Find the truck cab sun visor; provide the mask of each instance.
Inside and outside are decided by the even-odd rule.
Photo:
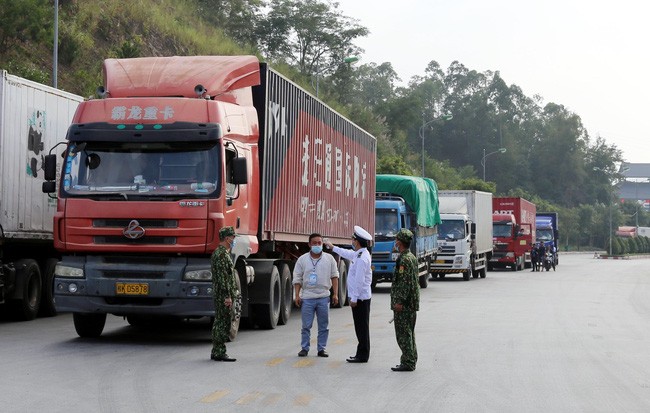
[[[222,135],[220,124],[210,123],[177,122],[165,124],[115,124],[103,122],[94,123],[76,124],[71,125],[67,134],[67,139],[72,142],[109,141],[140,142],[173,142],[186,141],[190,142],[205,141],[218,141]]]

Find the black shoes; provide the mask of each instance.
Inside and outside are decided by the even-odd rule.
[[[346,359],[346,361],[350,363],[367,363],[368,360],[366,359],[362,359],[355,356],[352,356]]]
[[[304,349],[302,349],[298,354],[299,357],[306,357],[308,355],[308,351]],[[319,353],[320,355],[320,352]]]
[[[391,368],[392,371],[414,371],[414,368],[409,367],[401,364]]]
[[[318,351],[317,355],[319,356],[317,357],[329,357],[329,355],[325,350],[322,350]]]
[[[211,356],[211,359],[215,361],[234,362],[237,360],[234,358],[229,357],[227,354],[225,354],[221,356]]]

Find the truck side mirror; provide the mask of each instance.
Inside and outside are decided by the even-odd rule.
[[[239,157],[232,160],[233,176],[232,175],[233,180],[233,184],[237,185],[242,184],[248,184],[247,164],[247,160],[243,157]]]
[[[45,155],[43,165],[44,173],[44,177],[46,181],[56,181],[56,154],[51,154],[49,155]],[[50,193],[55,191],[51,191]]]
[[[56,183],[53,181],[47,181],[42,183],[42,192],[44,193],[51,194],[55,192],[56,190]]]

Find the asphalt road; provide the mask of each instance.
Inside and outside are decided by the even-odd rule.
[[[388,284],[380,284],[373,297],[371,313],[371,358],[368,364],[348,364],[344,358],[353,354],[356,345],[349,308],[331,310],[329,359],[315,357],[315,342],[308,358],[299,358],[300,316],[295,310],[288,324],[271,331],[243,330],[227,350],[239,360],[235,363],[211,362],[209,326],[205,319],[166,327],[134,328],[118,317],[109,316],[104,334],[98,339],[78,339],[69,314],[22,323],[0,321],[0,410],[4,412],[120,412],[331,411],[536,412],[650,412],[650,274],[647,260],[598,260],[589,255],[561,255],[557,272],[534,272],[489,271],[487,278],[466,282],[456,277],[431,282],[422,293],[416,333],[420,360],[415,372],[393,372],[389,369],[400,361],[390,317]]]

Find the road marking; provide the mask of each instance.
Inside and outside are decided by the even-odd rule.
[[[293,366],[295,368],[300,368],[312,366],[314,363],[313,361],[308,359],[303,359],[305,360],[300,360],[294,363]]]
[[[262,396],[262,392],[252,392],[243,396],[234,403],[240,405],[245,405],[250,403],[258,399]]]
[[[282,396],[281,394],[276,393],[274,394],[270,394],[263,399],[262,403],[266,406],[270,406],[275,404],[281,400]]]
[[[285,358],[274,358],[266,363],[266,365],[272,367],[284,362]]]
[[[333,361],[329,363],[329,368],[337,368],[341,366],[342,365],[342,361]]]
[[[218,400],[222,398],[230,393],[230,390],[218,390],[203,398],[201,400],[202,403],[213,403]]]
[[[308,406],[311,401],[314,397],[311,395],[298,395],[294,400],[294,405],[297,406]]]

